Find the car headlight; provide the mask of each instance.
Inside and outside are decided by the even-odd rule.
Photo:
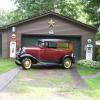
[[[23,47],[20,53],[22,54],[25,53],[25,49]]]
[[[71,56],[74,57],[74,56],[73,52]]]

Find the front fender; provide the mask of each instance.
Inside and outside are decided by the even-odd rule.
[[[27,57],[33,59],[31,60],[36,60],[34,61],[38,62],[40,61],[33,56],[29,54],[24,54],[20,56],[21,61],[22,59]]]

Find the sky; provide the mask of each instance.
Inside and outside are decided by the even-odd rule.
[[[0,9],[7,10],[11,10],[16,8],[16,7],[12,1],[8,0],[0,0]]]

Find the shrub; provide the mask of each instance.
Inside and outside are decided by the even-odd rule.
[[[97,33],[96,36],[96,40],[100,40],[100,33]]]
[[[96,60],[99,61],[100,61],[100,54],[98,55],[96,55]]]
[[[99,61],[100,61],[100,47],[97,47],[96,50],[96,60]]]
[[[77,63],[78,65],[87,67],[94,68],[100,68],[100,62],[98,61],[86,60],[82,59],[84,60],[81,60],[77,61]]]

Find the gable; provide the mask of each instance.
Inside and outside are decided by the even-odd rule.
[[[20,25],[28,23],[31,21],[39,20],[40,19],[48,17],[50,18],[54,17],[60,19],[65,21],[63,22],[68,22],[72,24],[82,28],[85,29],[96,32],[97,30],[98,29],[89,25],[85,24],[73,19],[66,16],[63,16],[57,13],[53,12],[47,12],[49,13],[45,13],[38,16],[33,16],[27,19],[14,23],[0,28],[2,30],[3,29],[4,30],[11,27]]]

